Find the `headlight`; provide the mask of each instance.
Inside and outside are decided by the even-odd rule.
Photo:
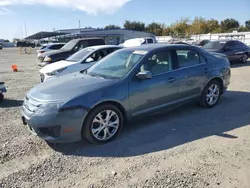
[[[47,56],[46,56],[43,61],[47,62],[51,62],[52,60],[52,58]]]
[[[66,66],[65,68],[59,69],[49,73],[45,73],[49,76],[54,76],[62,72],[66,69],[68,68]]]
[[[43,115],[57,113],[60,108],[62,104],[65,104],[62,102],[59,102],[55,103],[49,103],[43,104],[39,106],[35,113],[39,115]]]

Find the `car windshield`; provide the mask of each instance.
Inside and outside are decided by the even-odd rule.
[[[223,47],[226,43],[227,42],[219,41],[212,41],[214,42],[210,42],[204,45],[204,48],[207,49],[222,49]]]
[[[87,55],[91,53],[91,52],[95,50],[92,48],[86,48],[84,49],[79,51],[68,58],[65,60],[68,61],[77,62],[81,60]]]
[[[70,41],[64,45],[61,49],[67,51],[72,50],[77,43],[79,41],[73,40]]]
[[[101,77],[106,78],[112,78],[116,79],[117,78],[121,78],[125,76],[139,61],[147,52],[145,51],[136,51],[129,49],[125,49],[127,50],[119,50],[104,58],[87,70],[86,74],[93,76]]]
[[[42,46],[41,46],[39,50],[45,49],[48,45],[44,45]]]

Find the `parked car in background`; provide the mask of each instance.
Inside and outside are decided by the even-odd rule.
[[[231,62],[234,61],[239,61],[245,64],[250,56],[250,47],[239,41],[235,40],[221,40],[219,41],[212,41],[204,45],[204,49],[210,52],[214,52],[221,53],[227,56],[227,57]]]
[[[3,45],[1,43],[0,45],[0,50],[4,49],[3,48]]]
[[[83,39],[78,39],[72,40],[70,41],[66,44],[59,50],[55,50],[43,53],[39,58],[39,62],[38,65],[42,67],[55,62],[62,60],[64,60],[73,54],[82,49],[90,46],[101,45],[105,45],[105,43],[103,39],[99,38],[81,38]]]
[[[7,91],[4,85],[4,82],[0,82],[0,101],[1,103],[4,99],[4,94],[2,94],[7,92]]]
[[[172,40],[167,43],[169,44],[182,44],[189,45],[189,44],[179,40]]]
[[[203,46],[211,41],[209,40],[198,40],[194,42],[193,45],[199,46]]]
[[[198,102],[206,108],[212,108],[217,104],[221,96],[226,90],[230,82],[230,64],[227,58],[220,55],[214,56],[199,47],[188,45],[173,45],[155,44],[153,45],[143,45],[138,47],[121,49],[107,56],[83,72],[78,72],[59,77],[38,85],[29,91],[25,98],[22,110],[22,119],[24,124],[28,126],[31,131],[48,142],[70,142],[77,141],[84,137],[91,143],[105,143],[115,138],[123,127],[124,120],[130,121],[135,118],[147,116],[149,114],[161,111],[164,109],[176,107],[189,102]]]
[[[78,71],[82,71],[85,70],[106,56],[115,51],[122,48],[118,46],[114,45],[102,45],[100,46],[94,46],[85,48],[79,51],[71,56],[65,60],[59,61],[52,64],[50,64],[44,67],[40,70],[41,82],[44,82],[53,78],[60,76]]]
[[[192,44],[196,41],[193,39],[190,38],[182,40],[184,42],[188,44]]]
[[[54,50],[58,50],[62,48],[65,44],[66,43],[52,43],[48,44],[44,44],[43,47],[42,45],[38,51],[37,49],[38,56],[38,60],[39,58],[43,53]]]
[[[26,41],[20,41],[16,43],[16,47],[28,47],[35,48],[36,46],[36,44],[32,42]]]
[[[146,44],[153,44],[157,43],[156,39],[152,37],[144,37],[142,38],[138,38],[130,39],[126,40],[123,44],[120,44],[120,46],[127,47],[131,47],[140,46]]]

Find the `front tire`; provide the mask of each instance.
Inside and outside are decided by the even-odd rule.
[[[216,106],[219,101],[221,94],[222,89],[220,84],[217,80],[213,80],[209,82],[205,88],[201,96],[201,105],[205,107],[206,108],[211,108],[215,106]]]
[[[1,103],[4,99],[4,94],[2,93],[0,93],[0,101]]]
[[[103,144],[108,142],[116,138],[116,137],[121,131],[123,127],[123,116],[121,112],[116,106],[108,104],[106,104],[97,107],[93,109],[87,117],[83,125],[83,128],[82,133],[83,137],[87,139],[90,143],[95,144]]]

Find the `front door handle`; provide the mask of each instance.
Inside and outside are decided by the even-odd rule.
[[[171,76],[168,80],[169,83],[171,83],[177,80],[175,79],[177,78],[172,77]]]

